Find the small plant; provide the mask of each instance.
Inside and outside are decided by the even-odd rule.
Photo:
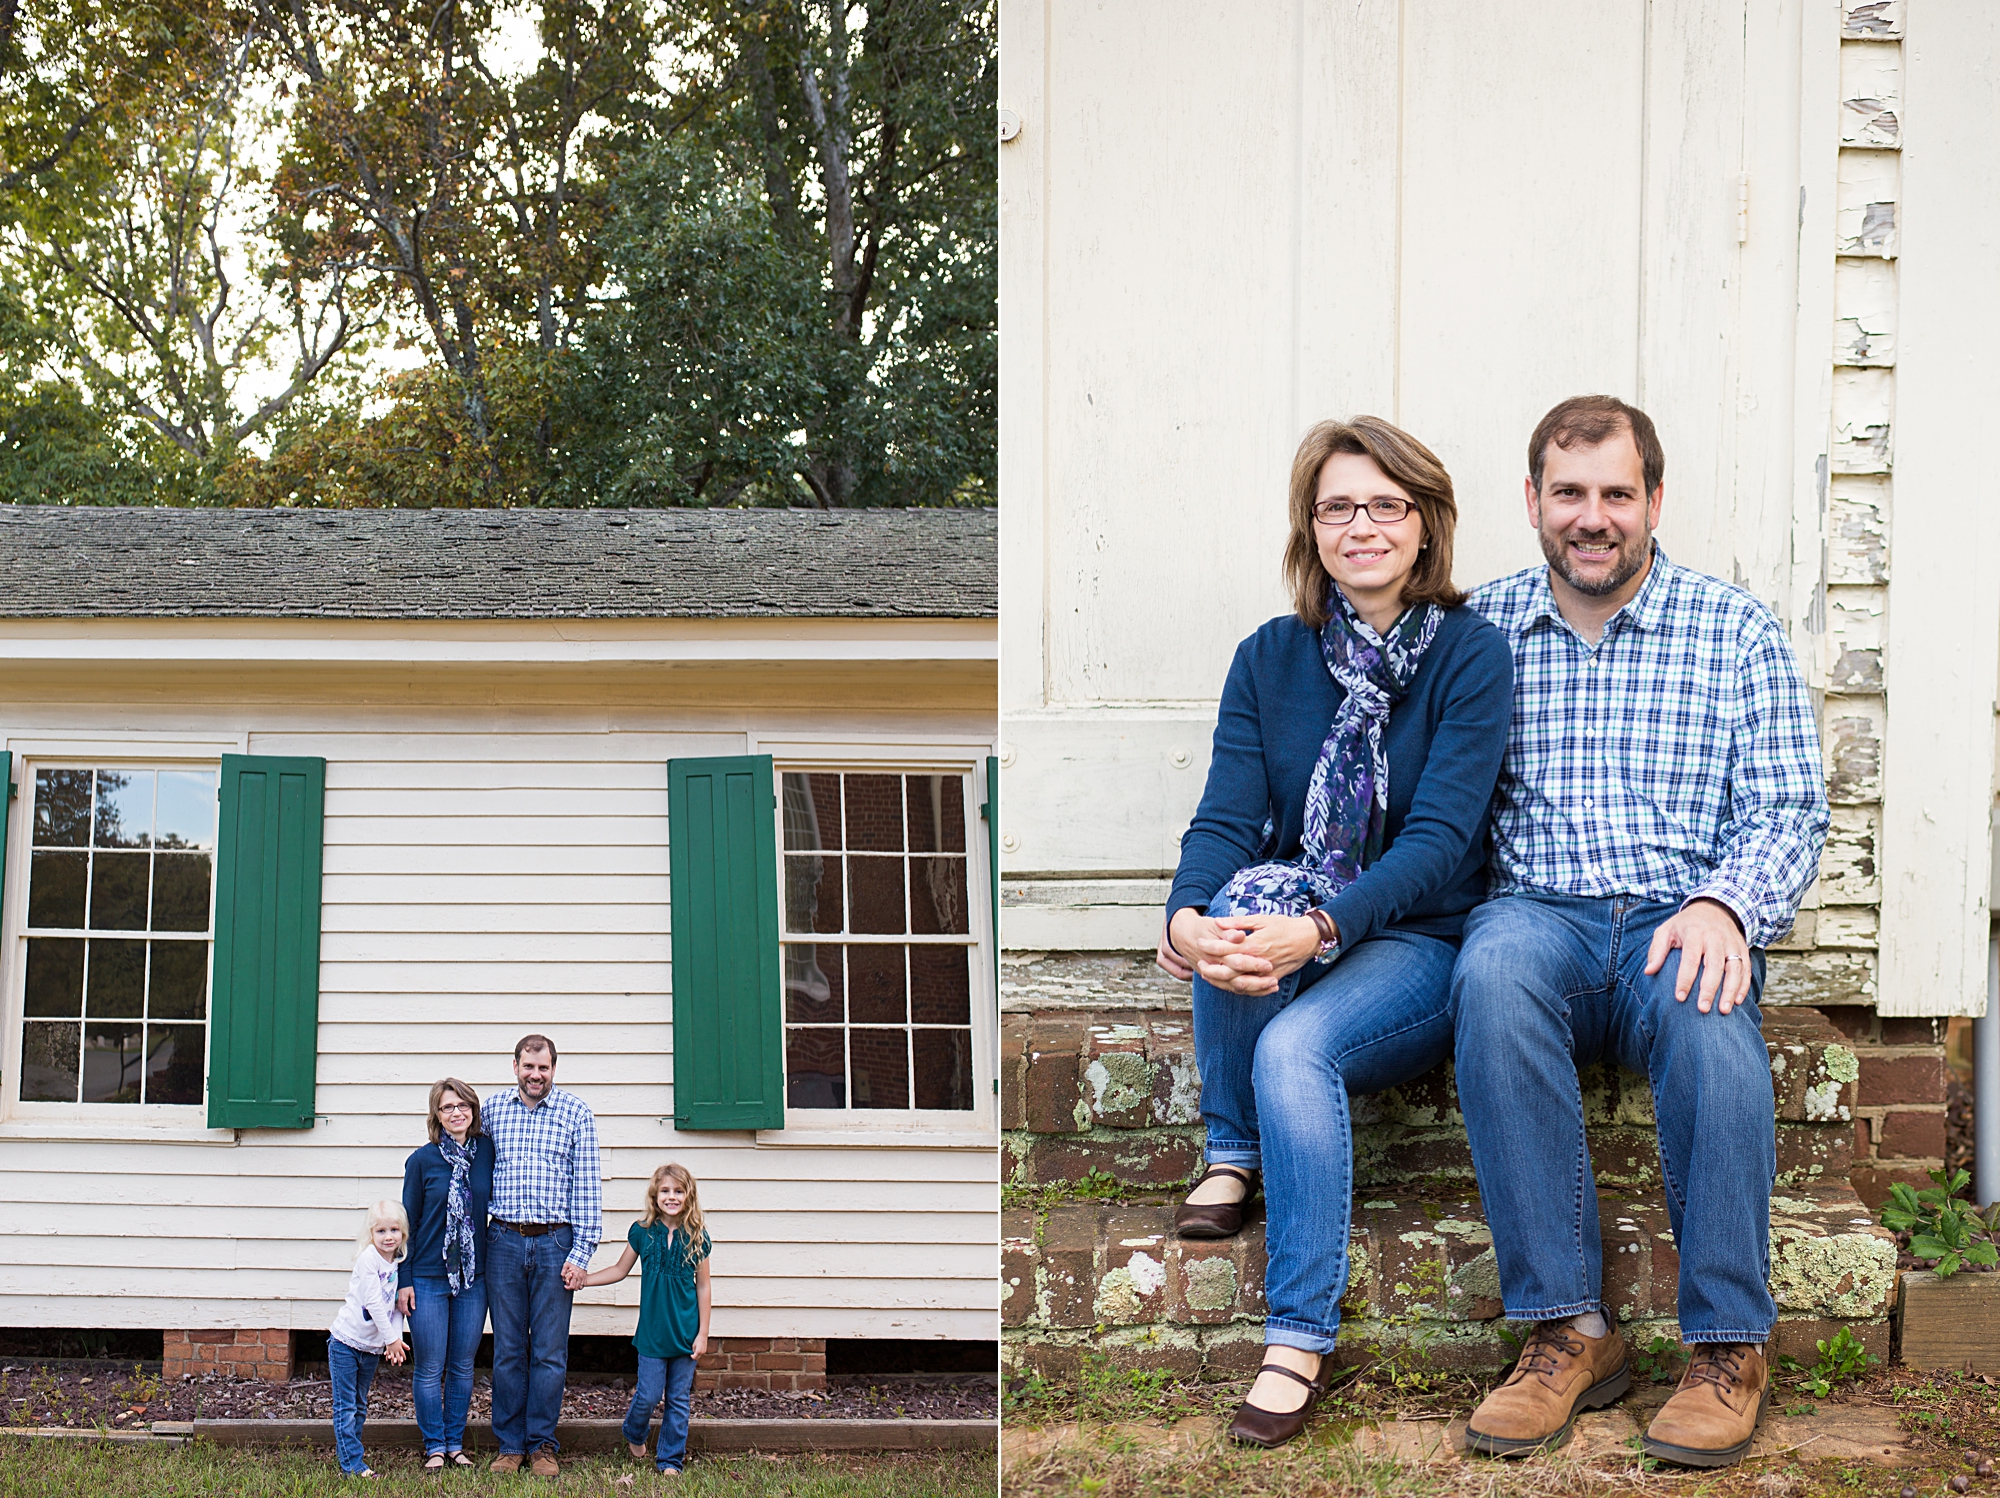
[[[1818,1362],[1810,1369],[1805,1369],[1796,1358],[1786,1355],[1779,1358],[1780,1369],[1801,1374],[1797,1385],[1816,1399],[1826,1399],[1839,1384],[1852,1382],[1865,1375],[1880,1359],[1867,1351],[1848,1327],[1842,1327],[1832,1339],[1817,1341]]]
[[[1990,1267],[2000,1264],[2000,1251],[1995,1245],[2000,1236],[2000,1204],[1983,1213],[1959,1195],[1972,1177],[1962,1169],[1948,1175],[1943,1169],[1928,1172],[1935,1185],[1920,1192],[1899,1181],[1892,1187],[1891,1198],[1881,1209],[1880,1221],[1893,1231],[1910,1233],[1910,1253],[1917,1259],[1935,1261],[1934,1271],[1939,1278],[1951,1276],[1967,1263]]]
[[[1678,1376],[1678,1367],[1685,1357],[1678,1343],[1662,1334],[1655,1333],[1644,1346],[1635,1348],[1631,1356],[1632,1370],[1635,1375],[1654,1383],[1674,1381]]]
[[[1641,1471],[1649,1473],[1659,1470],[1661,1464],[1659,1460],[1644,1453],[1644,1437],[1636,1434],[1627,1440],[1625,1444],[1635,1453],[1637,1465]]]

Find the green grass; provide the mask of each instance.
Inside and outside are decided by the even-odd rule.
[[[695,1456],[681,1478],[663,1478],[622,1456],[593,1455],[564,1460],[562,1474],[552,1482],[526,1476],[494,1476],[483,1469],[425,1472],[414,1449],[375,1450],[369,1454],[383,1480],[370,1483],[344,1478],[329,1451],[298,1449],[252,1451],[197,1443],[181,1447],[118,1445],[71,1440],[0,1438],[0,1498],[50,1498],[54,1495],[87,1494],[94,1498],[189,1498],[193,1495],[242,1495],[246,1498],[316,1498],[337,1494],[424,1495],[429,1498],[500,1494],[523,1498],[545,1495],[674,1493],[692,1498],[806,1498],[991,1498],[997,1481],[991,1453],[937,1452],[925,1453]]]

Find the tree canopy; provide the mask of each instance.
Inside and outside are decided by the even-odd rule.
[[[0,502],[366,505],[990,504],[995,470],[995,39],[992,6],[920,0],[532,0],[512,8],[486,0],[0,0]]]

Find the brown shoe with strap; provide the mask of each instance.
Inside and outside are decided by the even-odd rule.
[[[1175,1210],[1174,1225],[1177,1235],[1184,1238],[1211,1239],[1231,1237],[1240,1231],[1247,1206],[1255,1190],[1255,1173],[1241,1167],[1212,1164],[1190,1189],[1190,1194],[1212,1179],[1218,1177],[1240,1181],[1243,1185],[1243,1195],[1235,1202],[1197,1204],[1185,1201]]]
[[[1603,1337],[1588,1337],[1566,1320],[1535,1324],[1509,1377],[1480,1403],[1467,1425],[1467,1449],[1495,1456],[1517,1456],[1562,1445],[1569,1438],[1577,1412],[1610,1404],[1624,1394],[1632,1384],[1623,1339],[1614,1321]]]
[[[1771,1394],[1764,1346],[1752,1344],[1694,1344],[1690,1349],[1690,1362],[1676,1391],[1658,1413],[1644,1435],[1645,1455],[1684,1466],[1713,1467],[1734,1464],[1747,1453]]]
[[[1303,1430],[1314,1407],[1329,1387],[1317,1378],[1310,1379],[1294,1370],[1273,1362],[1264,1362],[1258,1373],[1275,1372],[1304,1385],[1308,1392],[1303,1404],[1296,1411],[1278,1412],[1266,1410],[1245,1400],[1228,1428],[1228,1435],[1238,1441],[1267,1448],[1276,1447],[1291,1439]]]

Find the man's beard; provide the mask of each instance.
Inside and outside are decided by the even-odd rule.
[[[1643,569],[1650,555],[1651,541],[1649,532],[1619,544],[1611,533],[1574,532],[1553,535],[1547,528],[1541,528],[1538,535],[1545,558],[1552,569],[1575,591],[1589,597],[1603,597],[1617,592]],[[1615,546],[1611,568],[1601,578],[1593,580],[1580,577],[1571,568],[1567,544],[1571,541],[1613,541]]]

